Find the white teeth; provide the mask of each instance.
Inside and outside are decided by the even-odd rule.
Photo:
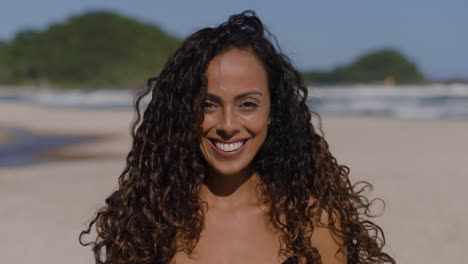
[[[232,152],[238,150],[241,146],[242,148],[243,142],[238,142],[230,144],[226,144],[218,142],[215,143],[215,144],[217,148],[221,149],[223,151],[228,152]]]

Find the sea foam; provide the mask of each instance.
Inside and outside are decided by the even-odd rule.
[[[468,84],[442,84],[389,86],[383,85],[363,85],[321,86],[309,86],[307,104],[311,110],[325,116],[336,116],[340,117],[357,116],[378,116],[402,119],[468,119]],[[76,90],[67,90],[59,91],[55,90],[31,91],[0,91],[0,102],[12,102],[39,105],[60,108],[82,108],[101,109],[128,108],[133,105],[135,93],[127,90],[111,90],[107,89],[90,91]],[[144,98],[143,103],[148,102],[150,98]]]

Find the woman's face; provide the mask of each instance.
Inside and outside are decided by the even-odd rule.
[[[270,110],[270,96],[268,88],[267,74],[261,63],[250,50],[232,49],[215,57],[209,64],[206,72],[207,82],[207,93],[204,104],[204,120],[202,124],[203,134],[200,149],[209,166],[218,173],[225,175],[234,175],[240,173],[248,167],[264,142],[267,134]]]

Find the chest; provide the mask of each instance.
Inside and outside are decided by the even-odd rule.
[[[183,264],[193,264],[197,263],[236,264],[241,263],[272,264],[281,263],[287,256],[277,256],[280,249],[280,237],[278,232],[274,230],[268,222],[268,218],[263,211],[256,209],[233,212],[223,212],[213,211],[207,214],[205,220],[205,227],[200,235],[200,239],[195,248],[194,253],[191,257],[182,252],[176,253],[172,263]]]

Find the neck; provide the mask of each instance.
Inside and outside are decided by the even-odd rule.
[[[229,210],[251,205],[260,205],[260,195],[259,188],[260,178],[258,172],[247,170],[246,171],[233,175],[223,175],[214,171],[210,171],[205,179],[200,191],[200,196],[202,200],[207,202],[210,208],[226,209]]]

